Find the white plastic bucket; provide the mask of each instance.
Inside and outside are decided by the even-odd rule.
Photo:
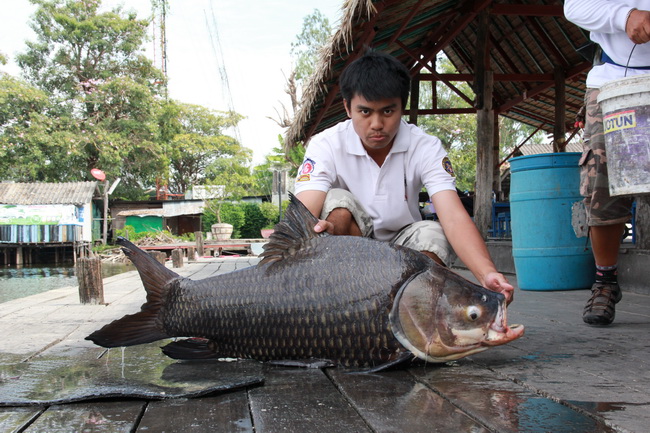
[[[598,101],[602,106],[608,169],[610,196],[650,194],[650,74],[644,74],[608,82],[601,86]]]

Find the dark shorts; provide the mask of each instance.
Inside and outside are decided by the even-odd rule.
[[[585,118],[585,125],[583,137],[583,152],[580,162],[581,175],[580,192],[584,199],[589,226],[598,226],[624,223],[630,220],[633,197],[611,197],[609,193],[609,186],[602,112],[597,102],[599,89],[590,89],[586,91],[585,100],[586,109]]]

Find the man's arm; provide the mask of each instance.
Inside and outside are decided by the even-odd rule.
[[[446,189],[431,196],[431,200],[435,209],[446,236],[457,255],[470,270],[482,285],[491,290],[503,293],[506,297],[507,302],[511,302],[514,289],[503,275],[498,272],[491,258],[484,241],[475,225],[464,208],[456,192]]]
[[[315,217],[319,219],[319,223],[315,227],[315,232],[320,232],[327,231],[331,233],[333,230],[333,226],[330,222],[320,219],[321,214],[327,193],[319,190],[307,190],[299,193],[296,196]]]

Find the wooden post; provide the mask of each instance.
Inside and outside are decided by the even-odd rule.
[[[98,257],[90,257],[88,258],[78,258],[76,265],[76,273],[79,286],[80,303],[84,304],[104,304],[104,297],[102,273],[101,259]]]
[[[181,248],[177,248],[173,250],[171,255],[172,259],[172,267],[175,268],[179,268],[183,267],[183,251]]]
[[[494,155],[494,141],[495,113],[493,107],[493,74],[489,67],[489,15],[487,11],[482,11],[479,16],[479,25],[477,35],[478,44],[476,58],[476,74],[475,78],[476,88],[477,128],[477,157],[476,180],[474,208],[474,221],[483,238],[487,238],[488,230],[491,222],[492,206],[492,191],[495,166]]]
[[[188,262],[192,262],[196,261],[196,251],[194,247],[188,247],[187,250],[187,256]]]
[[[563,69],[557,66],[554,71],[555,85],[555,114],[553,138],[553,152],[566,152],[566,112],[565,108],[566,104],[565,85],[565,73]]]
[[[495,112],[493,119],[494,123],[493,130],[494,134],[493,143],[493,161],[494,165],[493,174],[493,191],[495,191],[497,201],[504,201],[504,195],[502,189],[500,171],[500,167],[498,163],[500,156],[500,142],[499,119],[499,115]]]
[[[164,265],[165,265],[166,259],[166,255],[164,252],[158,251],[149,251],[148,254],[150,255],[160,263]]]
[[[411,79],[411,90],[409,112],[409,123],[414,125],[418,124],[419,96],[419,88],[420,82],[417,76]]]
[[[197,231],[196,233],[195,231],[196,248],[199,255],[201,258],[204,254],[204,245],[203,232],[199,231]]]
[[[650,250],[650,197],[646,196],[636,196],[636,219],[635,223],[636,237],[636,248],[640,250]]]

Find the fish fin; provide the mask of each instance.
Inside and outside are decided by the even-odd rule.
[[[332,367],[336,366],[336,364],[329,360],[323,359],[309,358],[311,359],[298,360],[294,360],[290,359],[286,360],[276,360],[268,361],[268,364],[276,366],[290,367],[309,368],[316,368],[320,369]]]
[[[289,196],[290,203],[285,214],[285,218],[274,227],[274,231],[271,235],[268,243],[263,246],[264,251],[260,256],[261,260],[258,266],[286,259],[294,255],[296,251],[300,250],[308,240],[316,238],[330,235],[324,232],[320,233],[315,232],[314,227],[319,221],[291,192]]]
[[[414,358],[413,354],[409,352],[403,352],[395,359],[391,361],[384,363],[372,368],[361,371],[361,373],[367,374],[374,373],[387,370],[394,367],[405,363]]]
[[[116,242],[123,247],[123,251],[132,261],[139,273],[146,292],[146,302],[142,306],[140,312],[132,315],[127,315],[106,325],[85,338],[103,347],[117,347],[148,343],[170,337],[160,329],[157,323],[157,317],[163,302],[163,297],[168,290],[172,281],[182,277],[170,270],[135,245],[124,238],[119,237]]]
[[[172,342],[162,347],[163,353],[171,358],[188,360],[193,359],[216,359],[219,357],[211,347],[209,340],[201,338],[189,338]]]

